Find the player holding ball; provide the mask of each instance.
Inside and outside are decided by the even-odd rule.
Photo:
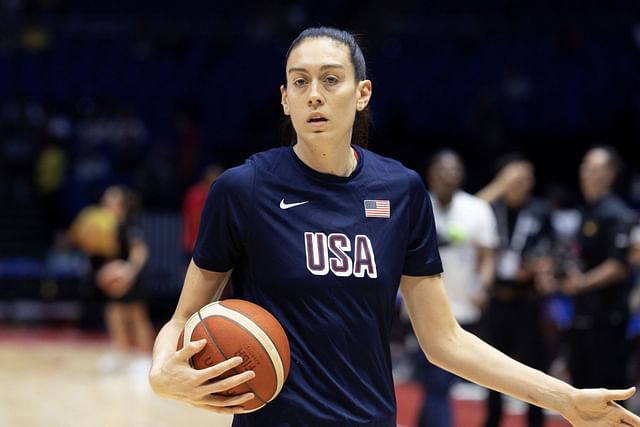
[[[640,418],[613,402],[631,397],[635,390],[578,389],[513,360],[461,328],[452,315],[440,275],[442,271],[430,201],[420,177],[397,162],[366,151],[367,109],[372,93],[372,83],[367,79],[363,55],[351,33],[325,27],[305,29],[293,42],[286,56],[286,83],[281,87],[282,107],[295,129],[294,144],[254,155],[241,166],[226,171],[211,188],[203,213],[198,240],[175,313],[156,338],[150,380],[154,392],[220,413],[235,414],[234,427],[329,426],[396,427],[396,409],[388,342],[396,293],[400,288],[422,349],[432,363],[479,384],[558,412],[576,426],[640,425]],[[200,371],[193,369],[187,361],[204,346],[204,341],[189,343],[176,353],[176,343],[188,318],[220,294],[231,273],[236,297],[261,305],[276,317],[288,335],[292,363],[284,388],[274,400],[256,412],[242,413],[242,404],[254,398],[252,392],[227,397],[222,393],[254,378],[252,370],[220,378],[243,361],[238,356]]]

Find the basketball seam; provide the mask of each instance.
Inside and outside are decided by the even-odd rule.
[[[283,358],[279,348],[275,344],[276,341],[273,338],[265,329],[261,327],[248,315],[235,309],[228,307],[224,305],[224,301],[219,301],[220,305],[230,310],[232,310],[242,315],[250,320],[259,327],[274,345],[274,348],[278,355],[281,361]],[[284,362],[283,364],[283,375],[284,373]],[[275,317],[273,318],[277,321]]]
[[[210,317],[218,317],[234,323],[239,327],[250,335],[251,335],[251,331],[246,328],[240,323],[230,318],[220,315],[211,315]],[[264,352],[269,358],[273,362],[266,347],[262,343],[258,338],[254,341],[257,342],[264,351]],[[277,380],[278,376],[275,368],[272,363],[270,363],[274,376]],[[279,392],[276,386],[276,391],[273,395],[271,399],[265,402],[266,403],[270,402]],[[265,331],[261,328],[260,328],[263,332]],[[264,334],[269,336],[266,333]],[[274,347],[275,349],[275,344]],[[280,358],[279,354],[278,355]]]
[[[211,341],[216,347],[225,360],[228,360],[228,358],[219,345],[216,340],[211,333],[209,329],[207,324],[202,320],[204,320],[199,309],[198,314],[201,324],[202,324],[207,335]],[[263,399],[253,388],[247,381],[243,384],[245,384],[258,400],[264,404],[269,403]],[[240,373],[237,368],[231,368],[236,375]],[[237,324],[237,322],[227,318],[227,320],[230,320]],[[242,328],[246,330],[242,325],[238,325]],[[260,342],[261,347],[263,347]],[[258,340],[255,341],[259,342]]]
[[[267,337],[276,353],[277,353],[280,364],[282,367],[282,383],[280,387],[276,389],[276,392],[270,401],[281,391],[284,386],[285,379],[285,371],[284,360],[274,340],[268,332],[263,328],[251,317],[245,313],[224,305],[224,301],[219,301],[214,304],[218,304],[226,310],[232,311],[238,315],[248,320]],[[230,318],[219,315],[211,315],[214,316],[219,316],[232,321],[250,334],[251,334],[251,331],[247,330],[242,324]],[[262,347],[273,362],[274,361],[268,350],[264,346],[260,340],[256,340]],[[272,365],[275,377],[277,380],[278,376],[276,368]]]

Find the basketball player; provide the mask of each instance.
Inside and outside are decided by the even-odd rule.
[[[121,186],[110,186],[104,192],[99,205],[117,217],[116,248],[114,254],[107,256],[103,254],[90,254],[92,288],[99,292],[98,299],[104,302],[105,321],[113,348],[112,352],[106,354],[98,360],[98,368],[104,373],[112,373],[123,369],[127,364],[129,372],[139,377],[140,372],[144,373],[149,368],[149,353],[153,345],[153,328],[148,315],[139,277],[148,257],[148,248],[141,231],[134,221],[137,211],[137,196],[131,189]]]
[[[350,33],[328,28],[305,29],[292,44],[286,56],[286,82],[281,88],[283,112],[291,118],[296,137],[296,145],[274,149],[252,156],[244,165],[227,170],[213,185],[203,212],[199,236],[174,316],[157,336],[149,380],[156,393],[220,413],[237,414],[253,394],[225,396],[221,393],[254,377],[251,371],[218,380],[219,376],[242,362],[238,356],[199,372],[189,367],[188,359],[202,348],[205,342],[193,343],[176,352],[176,342],[188,316],[219,295],[231,273],[237,297],[256,302],[273,313],[283,325],[290,339],[292,361],[290,375],[280,395],[260,411],[235,416],[233,425],[266,427],[337,426],[396,427],[396,409],[388,343],[394,303],[399,286],[422,348],[431,362],[480,384],[554,410],[579,426],[640,425],[640,419],[612,401],[630,398],[634,388],[613,391],[601,389],[581,390],[512,360],[461,328],[452,316],[440,274],[442,270],[430,202],[419,175],[356,144],[365,144],[366,112],[372,92],[361,50]]]

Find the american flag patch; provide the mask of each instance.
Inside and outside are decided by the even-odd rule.
[[[390,200],[364,200],[365,216],[366,217],[390,218]]]

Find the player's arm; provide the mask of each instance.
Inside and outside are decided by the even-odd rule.
[[[576,389],[566,383],[520,363],[512,359],[461,328],[453,316],[448,301],[440,275],[419,277],[402,276],[400,287],[409,315],[421,347],[431,362],[462,377],[479,384],[528,402],[558,412],[574,425],[583,426],[622,425],[640,426],[640,418],[613,402],[631,397],[635,390]]]
[[[133,238],[128,241],[129,249],[129,253],[127,261],[121,265],[120,274],[120,287],[121,285],[124,292],[132,286],[146,264],[149,254],[148,247],[144,240],[140,238]]]
[[[629,274],[628,256],[629,252],[628,246],[630,229],[628,224],[624,222],[618,222],[611,224],[607,224],[604,228],[603,233],[606,237],[606,248],[608,248],[608,256],[603,262],[591,269],[584,272],[575,267],[568,271],[562,285],[562,291],[570,295],[574,295],[587,291],[613,285],[619,283],[627,278]]]
[[[496,251],[494,247],[478,246],[477,255],[477,272],[480,283],[484,291],[488,291],[492,285],[495,279]]]
[[[152,363],[149,378],[152,389],[159,395],[180,400],[219,413],[236,413],[239,405],[253,398],[251,393],[230,397],[211,395],[228,390],[254,377],[253,371],[246,371],[219,381],[209,382],[228,370],[241,364],[242,358],[236,357],[202,370],[191,369],[187,361],[204,347],[204,340],[188,344],[181,351],[176,351],[178,338],[188,318],[203,306],[220,296],[231,272],[214,272],[200,268],[192,260],[186,274],[182,291],[175,311],[172,317],[159,332],[154,345]]]
[[[208,303],[215,299],[214,297],[219,296],[223,289],[229,274],[226,272],[213,272],[199,268],[192,260],[188,267],[180,297],[173,315],[169,321],[161,330],[158,335],[153,353],[153,360],[160,365],[175,353],[177,340],[188,318],[194,313]]]
[[[475,195],[489,203],[492,203],[502,197],[509,186],[514,182],[520,179],[521,176],[528,173],[527,168],[529,168],[526,162],[513,162],[502,169],[485,187],[478,191]]]

